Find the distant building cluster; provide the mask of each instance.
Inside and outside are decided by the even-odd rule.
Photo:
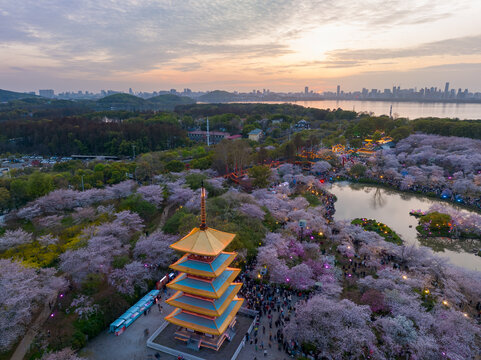
[[[419,89],[415,88],[403,89],[399,86],[393,86],[392,89],[389,88],[381,90],[377,89],[370,89],[364,88],[360,91],[348,92],[341,91],[339,84],[336,92],[324,92],[323,97],[327,99],[358,100],[393,100],[393,99],[405,101],[457,101],[464,101],[468,100],[481,101],[481,92],[470,92],[469,89],[450,89],[450,83],[446,81],[444,88],[432,87],[426,87]]]
[[[250,92],[231,92],[217,91],[211,92],[193,91],[188,88],[184,88],[181,92],[174,89],[149,92],[135,92],[131,87],[127,93],[146,99],[156,96],[169,94],[189,97],[195,100],[204,101],[201,97],[208,94],[212,95],[207,102],[252,101],[296,101],[301,100],[305,101],[320,100],[370,100],[391,101],[395,100],[402,101],[430,101],[453,102],[481,102],[481,92],[472,92],[468,89],[454,88],[450,88],[450,83],[446,82],[444,88],[440,87],[426,87],[418,89],[414,88],[403,89],[399,86],[383,89],[374,89],[363,88],[359,91],[352,91],[346,92],[342,90],[340,85],[337,85],[336,91],[330,91],[319,93],[310,90],[308,86],[304,86],[304,91],[294,92],[273,92],[269,89],[265,89],[260,90],[254,89]],[[80,91],[64,92],[57,94],[51,89],[42,89],[37,93],[42,97],[74,100],[79,99],[97,99],[121,92],[112,90],[102,90],[98,93],[86,91]]]

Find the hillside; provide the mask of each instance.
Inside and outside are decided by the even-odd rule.
[[[119,93],[117,94],[110,95],[96,101],[97,108],[101,110],[128,110],[132,111],[137,110],[146,110],[146,102],[144,99],[128,94]]]
[[[102,98],[96,102],[97,106],[96,105],[97,110],[120,110],[137,111],[160,110],[172,110],[179,105],[187,105],[194,104],[195,101],[187,97],[183,97],[171,94],[161,95],[147,99],[144,99],[133,95],[120,93]]]
[[[189,98],[170,94],[162,95],[151,98],[147,100],[136,96],[121,93],[110,95],[96,101],[88,100],[63,100],[42,98],[37,96],[33,97],[17,98],[13,99],[12,96],[16,96],[27,95],[1,90],[1,95],[6,95],[2,98],[11,100],[0,101],[0,121],[7,120],[19,119],[27,117],[34,118],[57,118],[66,116],[77,115],[99,111],[129,111],[133,112],[154,111],[172,111],[178,106],[183,105],[187,106],[195,104],[195,101]]]
[[[20,99],[37,97],[34,95],[24,93],[16,92],[0,89],[0,102],[6,102]]]
[[[226,102],[235,101],[237,100],[237,96],[236,94],[227,92],[228,91],[215,90],[204,95],[200,96],[198,100],[201,102],[207,102],[211,103],[220,102]]]
[[[173,110],[176,106],[181,105],[188,105],[195,104],[195,100],[188,97],[174,95],[172,94],[161,95],[157,96],[147,99],[148,103],[157,110]]]

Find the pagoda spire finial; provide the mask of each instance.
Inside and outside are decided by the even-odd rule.
[[[207,228],[206,221],[206,216],[205,197],[205,190],[203,181],[202,180],[201,189],[201,223],[200,228],[201,230],[205,230]]]

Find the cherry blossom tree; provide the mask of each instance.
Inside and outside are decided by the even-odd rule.
[[[140,231],[144,228],[143,221],[140,216],[136,213],[132,212],[128,210],[124,210],[115,214],[116,218],[113,223],[115,225],[121,225],[127,228],[129,232],[135,232]]]
[[[298,166],[287,163],[280,165],[277,170],[279,175],[283,178],[284,176],[289,175],[293,176],[294,175],[299,174],[301,173],[301,169]]]
[[[330,171],[331,167],[332,168],[330,164],[326,161],[319,161],[315,163],[314,164],[311,169],[311,172],[317,174],[325,174]]]
[[[110,215],[114,213],[115,211],[115,206],[112,204],[108,204],[110,205],[99,205],[96,210],[98,214],[108,214]]]
[[[109,199],[117,199],[124,198],[132,194],[134,189],[136,185],[134,181],[130,180],[127,180],[110,186],[105,188],[106,198]]]
[[[67,283],[65,279],[54,276],[56,270],[52,269],[41,269],[27,268],[17,262],[5,259],[0,259],[0,340],[0,351],[4,351],[8,349],[26,332],[27,328],[32,320],[32,315],[37,312],[40,307],[44,305],[44,301],[58,291],[66,289]]]
[[[151,275],[147,266],[138,261],[134,261],[121,269],[116,269],[111,272],[109,276],[109,281],[119,292],[127,294],[133,294],[136,286],[143,290],[147,290],[147,285],[146,281],[150,279]]]
[[[288,338],[300,342],[307,342],[315,345],[319,356],[333,359],[356,358],[372,357],[377,358],[376,337],[370,327],[370,321],[371,312],[368,306],[359,306],[346,299],[340,301],[332,300],[320,295],[315,295],[305,303],[301,302],[296,308],[295,316],[287,326],[286,331]]]
[[[21,228],[14,230],[7,230],[0,238],[0,250],[5,250],[11,247],[32,242],[33,239],[32,234],[25,231]]]
[[[215,178],[207,179],[206,182],[208,184],[215,190],[219,191],[224,189],[225,179],[221,177],[219,177]]]
[[[96,216],[96,212],[94,208],[90,207],[84,208],[80,207],[74,209],[74,213],[72,215],[73,220],[75,224],[78,224],[84,221],[92,221],[94,220]]]
[[[427,358],[422,355],[431,353],[440,355],[436,342],[432,335],[428,334],[418,333],[415,326],[414,322],[402,315],[400,315],[393,317],[381,317],[376,321],[374,326],[382,335],[382,342],[380,348],[385,355],[389,358],[396,358],[408,352],[417,357],[415,358]],[[422,347],[422,351],[418,351],[418,347]]]
[[[77,207],[86,207],[101,201],[124,198],[132,194],[135,186],[135,182],[129,180],[101,189],[91,189],[84,191],[77,191],[69,189],[61,189],[55,190],[44,196],[37,199],[18,211],[17,214],[18,217],[30,220],[45,213],[50,214],[65,210],[71,210]]]
[[[194,191],[187,187],[183,187],[183,181],[178,181],[176,182],[167,184],[167,188],[169,193],[168,202],[178,205],[183,205],[189,200],[194,197]]]
[[[75,313],[81,318],[86,318],[93,314],[99,312],[100,308],[98,304],[94,304],[94,300],[90,297],[84,295],[80,295],[74,299],[69,306],[69,310]]]
[[[60,255],[60,269],[71,276],[75,282],[79,283],[90,273],[106,273],[112,269],[110,265],[114,256],[128,253],[126,248],[123,252],[121,242],[112,237],[95,237],[89,240],[89,246],[75,250],[69,250]]]
[[[60,255],[60,266],[61,270],[71,275],[75,282],[80,282],[90,273],[109,273],[111,270],[111,264],[115,256],[127,255],[129,251],[128,247],[125,245],[133,234],[143,228],[142,221],[138,215],[129,211],[123,211],[115,214],[116,219],[112,222],[104,223],[95,227],[86,228],[81,235],[86,239],[87,246],[74,250],[69,250]]]
[[[388,308],[385,303],[383,293],[377,290],[373,289],[369,289],[362,295],[361,300],[362,303],[370,306],[372,312],[375,312],[388,311]]]
[[[190,210],[194,212],[196,212],[200,211],[201,203],[201,189],[199,188],[193,192],[193,196],[186,202],[185,203],[185,207]],[[206,198],[208,194],[206,190]]]
[[[145,200],[153,204],[157,207],[159,207],[163,202],[164,198],[163,193],[163,189],[158,185],[148,185],[146,186],[142,186],[137,189],[137,193],[139,193],[143,198]]]
[[[475,354],[479,354],[479,340],[481,336],[481,329],[462,313],[453,309],[447,310],[443,310],[437,309],[434,313],[434,317],[436,325],[432,327],[433,335],[437,342],[438,346],[434,353],[440,358],[444,356],[449,359],[471,359]]]
[[[18,211],[16,215],[20,218],[22,219],[31,220],[36,217],[41,215],[43,212],[42,208],[37,204],[33,203],[28,205],[24,207],[19,210]]]
[[[40,227],[49,228],[54,228],[58,227],[61,223],[61,221],[63,218],[63,216],[57,215],[52,215],[48,216],[38,217],[36,221]]]
[[[84,360],[85,358],[77,356],[77,355],[72,349],[68,348],[65,348],[61,350],[56,352],[50,352],[44,355],[41,360]]]
[[[159,230],[147,236],[142,236],[137,242],[134,249],[134,257],[145,264],[155,264],[160,266],[166,268],[175,260],[176,256],[175,251],[169,246],[177,240],[177,237],[163,233],[163,232]]]
[[[314,286],[315,281],[313,272],[311,268],[305,263],[301,263],[293,267],[287,272],[286,277],[286,283],[291,285],[293,288],[301,290],[306,290]]]
[[[244,203],[239,207],[239,211],[245,215],[253,218],[257,218],[258,219],[263,220],[265,216],[265,213],[258,205],[254,204]]]
[[[41,245],[46,246],[56,244],[58,243],[58,238],[54,237],[52,234],[47,234],[37,238],[37,240]]]

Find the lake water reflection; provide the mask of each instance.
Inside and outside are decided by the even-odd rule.
[[[319,101],[258,101],[250,102],[248,101],[240,103],[260,103],[277,104],[288,103],[308,107],[322,109],[337,109],[350,110],[358,112],[363,112],[372,113],[377,116],[389,114],[392,106],[392,113],[394,117],[405,117],[412,119],[423,117],[458,118],[461,120],[472,119],[481,119],[481,103],[433,103],[411,102],[370,101],[338,100],[323,100]]]
[[[386,224],[400,235],[406,243],[428,246],[440,255],[448,257],[453,264],[475,270],[481,271],[481,257],[472,254],[472,249],[479,249],[481,245],[479,241],[469,240],[417,239],[417,219],[408,213],[413,209],[428,210],[431,205],[441,202],[417,195],[408,194],[380,187],[340,182],[332,185],[330,191],[338,197],[335,206],[336,211],[334,216],[334,220],[350,220],[360,217],[374,219]]]

